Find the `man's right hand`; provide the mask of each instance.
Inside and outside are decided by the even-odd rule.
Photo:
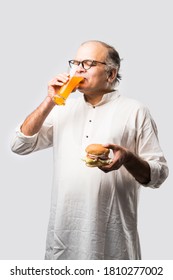
[[[61,87],[66,83],[68,82],[70,75],[67,73],[62,73],[58,75],[54,78],[48,83],[48,96],[51,97],[52,100],[53,97],[57,92],[60,88]]]

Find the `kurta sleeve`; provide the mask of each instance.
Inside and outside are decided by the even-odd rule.
[[[53,144],[53,114],[50,113],[49,115],[44,122],[39,132],[31,136],[27,136],[22,133],[20,128],[21,124],[16,128],[16,131],[15,136],[11,143],[11,150],[15,153],[19,154],[20,155],[25,155],[30,153],[36,151],[51,147]]]
[[[168,168],[166,160],[163,154],[163,152],[160,146],[158,138],[158,133],[156,125],[148,109],[144,107],[138,112],[136,123],[138,128],[137,131],[137,154],[142,158],[147,161],[150,167],[151,181],[147,184],[143,184],[143,186],[154,188],[158,188],[164,182],[168,175]]]

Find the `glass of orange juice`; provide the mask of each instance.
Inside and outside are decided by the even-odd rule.
[[[81,76],[76,76],[74,72],[70,72],[70,77],[68,82],[61,87],[60,88],[53,97],[53,101],[58,105],[65,105],[66,100],[70,94],[84,78]]]

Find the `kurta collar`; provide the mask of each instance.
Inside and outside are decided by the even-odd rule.
[[[95,105],[94,106],[95,107],[103,105],[117,98],[117,96],[118,98],[120,94],[118,90],[114,90],[114,91],[104,94],[100,102]],[[93,105],[85,101],[85,100],[84,98],[85,103],[89,106],[92,106],[93,107]]]

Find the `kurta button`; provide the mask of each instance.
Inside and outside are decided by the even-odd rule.
[[[92,122],[92,120],[89,120],[89,122]]]
[[[88,138],[88,135],[85,137]]]
[[[95,108],[95,106],[92,107]]]

